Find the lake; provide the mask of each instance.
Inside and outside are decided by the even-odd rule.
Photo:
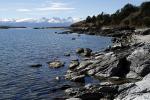
[[[8,29],[6,30],[0,30],[0,100],[34,100],[41,100],[39,99],[46,100],[50,100],[54,98],[59,97],[65,96],[63,90],[57,90],[57,88],[61,87],[64,83],[64,85],[68,84],[74,86],[79,86],[83,84],[79,84],[75,83],[62,79],[58,81],[54,78],[58,76],[62,77],[64,75],[65,75],[69,61],[73,58],[78,57],[75,52],[76,48],[82,47],[85,48],[90,48],[94,51],[97,51],[102,49],[111,44],[111,38],[97,36],[85,35],[83,34],[79,36],[79,35],[75,33],[73,34],[57,34],[54,32],[62,32],[65,30],[57,29],[43,29],[39,30],[31,29]],[[57,69],[53,69],[49,68],[47,62],[54,60],[54,59],[58,59],[62,61],[66,62],[65,66],[61,68]],[[42,64],[42,66],[38,68],[33,68],[29,66],[32,64]],[[68,57],[65,57],[64,54],[66,52],[70,52],[72,56]],[[76,38],[73,41],[72,38]]]

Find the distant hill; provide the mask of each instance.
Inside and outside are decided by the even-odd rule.
[[[92,16],[88,16],[85,20],[75,23],[71,25],[72,29],[74,27],[79,27],[98,28],[98,29],[102,27],[111,27],[124,26],[141,27],[150,27],[150,2],[145,2],[143,3],[139,6],[135,6],[131,4],[127,4],[122,8],[116,11],[115,13],[111,14],[106,14],[103,12],[100,14],[96,16],[95,15],[91,17]]]

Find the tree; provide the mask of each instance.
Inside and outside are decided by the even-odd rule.
[[[87,24],[88,23],[92,22],[92,19],[89,15],[86,19]]]
[[[150,16],[150,2],[145,2],[141,4],[141,9],[140,9],[143,16]]]
[[[92,18],[92,22],[96,22],[96,17],[95,14]]]
[[[143,21],[144,26],[150,27],[150,17],[145,17],[144,16]]]
[[[138,8],[137,7],[132,5],[133,4],[128,4],[124,6],[121,10],[120,15],[119,13],[119,18],[122,20],[127,17],[132,13],[138,11]]]

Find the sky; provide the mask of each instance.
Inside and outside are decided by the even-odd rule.
[[[96,15],[102,12],[102,11],[106,13],[113,13],[117,10],[123,7],[125,4],[129,3],[139,6],[142,2],[146,1],[150,1],[150,0],[0,0],[0,18],[39,18],[44,17],[48,18],[55,17],[65,18],[69,17],[78,18],[84,18],[88,16],[89,15]]]

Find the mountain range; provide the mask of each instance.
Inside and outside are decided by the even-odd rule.
[[[71,18],[73,17],[63,18],[55,17],[51,18],[47,18],[43,17],[44,18],[15,18],[17,19],[13,18],[8,19],[4,18],[6,19],[0,19],[0,25],[3,26],[17,26],[32,27],[59,27],[70,26],[71,24],[79,21],[83,19],[79,18]]]

